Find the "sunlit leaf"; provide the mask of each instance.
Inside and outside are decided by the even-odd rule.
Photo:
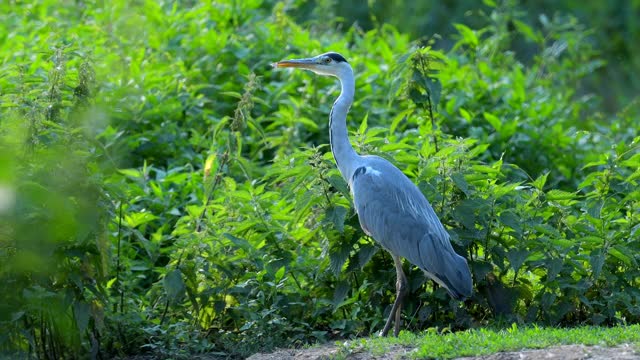
[[[637,266],[635,259],[631,257],[631,253],[628,248],[622,245],[616,245],[608,249],[608,253],[618,259],[622,261],[625,265],[630,266]]]
[[[278,269],[279,270],[275,273],[274,278],[276,283],[280,282],[284,276],[285,272],[285,266],[283,266]]]
[[[487,112],[483,113],[485,120],[487,120],[496,131],[500,131],[502,127],[502,122],[499,118],[492,114]]]
[[[148,212],[139,212],[135,213],[126,214],[124,220],[128,227],[134,228],[152,221],[158,219],[157,216]]]
[[[549,190],[546,194],[548,200],[570,200],[574,199],[576,195],[572,193],[566,191],[555,189]]]
[[[537,189],[541,191],[542,191],[546,183],[549,173],[548,172],[541,175],[535,180],[532,183],[533,186]]]
[[[459,23],[455,23],[454,26],[458,31],[462,37],[462,38],[465,42],[466,43],[474,47],[478,45],[479,41],[477,36],[476,36],[475,32],[465,25]]]

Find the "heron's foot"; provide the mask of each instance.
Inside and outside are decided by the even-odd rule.
[[[396,302],[386,322],[384,327],[378,334],[378,336],[383,337],[388,336],[389,331],[391,327],[391,323],[394,322],[394,336],[397,337],[399,333],[401,326],[401,310],[402,306],[401,302],[396,300]]]
[[[391,323],[395,313],[391,312],[387,320],[383,329],[379,332],[379,336],[381,337],[385,337],[388,336],[389,331],[391,327]],[[396,308],[392,309],[395,310],[395,309]]]
[[[400,331],[400,326],[401,328],[402,322],[401,315],[402,303],[400,303],[397,310],[396,311],[394,325],[394,336],[397,337]]]

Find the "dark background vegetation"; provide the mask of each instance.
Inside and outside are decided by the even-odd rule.
[[[260,350],[369,335],[379,330],[393,300],[395,276],[392,259],[361,231],[345,186],[328,151],[327,116],[338,89],[335,81],[300,72],[273,72],[268,65],[276,60],[338,50],[350,60],[357,74],[357,93],[349,121],[356,150],[390,158],[418,184],[448,228],[456,249],[470,260],[476,293],[463,304],[452,300],[419,271],[405,264],[412,289],[403,314],[406,327],[411,332],[436,327],[456,330],[516,323],[562,326],[627,324],[640,322],[640,136],[639,69],[640,1],[535,1],[348,2],[320,1],[136,1],[93,2],[40,0],[3,2],[0,6],[0,276],[0,357],[64,358],[109,357],[139,354],[178,357],[204,352],[239,358]]]
[[[339,23],[346,27],[355,25],[367,31],[383,24],[390,24],[417,41],[434,40],[436,48],[449,50],[455,43],[456,23],[463,23],[473,28],[480,28],[487,25],[487,15],[497,6],[507,18],[521,20],[538,29],[555,16],[561,16],[566,23],[577,22],[577,26],[590,35],[588,41],[592,48],[607,65],[596,69],[581,82],[580,92],[597,94],[603,100],[603,110],[614,112],[630,102],[640,91],[640,78],[637,74],[640,67],[640,60],[634,55],[636,44],[640,39],[640,2],[631,0],[601,1],[469,1],[418,1],[399,0],[395,1],[365,1],[343,2],[322,6],[322,2],[310,1],[292,11],[295,17],[304,22]],[[509,30],[513,32],[514,40],[510,47],[524,64],[530,65],[540,49],[520,35],[512,23]]]

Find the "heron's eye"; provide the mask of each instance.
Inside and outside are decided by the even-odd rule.
[[[327,57],[326,56],[323,60],[324,63],[327,64],[331,63],[332,59],[331,61],[331,58]]]

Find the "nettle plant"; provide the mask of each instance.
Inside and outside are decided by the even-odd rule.
[[[460,307],[416,270],[407,269],[412,295],[406,305],[405,320],[413,331],[432,326],[471,327],[495,319],[552,324],[637,322],[638,190],[638,144],[628,126],[605,126],[597,116],[580,126],[579,119],[591,105],[566,90],[567,84],[583,75],[575,72],[573,54],[539,58],[533,66],[524,66],[514,55],[504,51],[511,36],[533,36],[535,30],[518,21],[515,35],[496,17],[495,23],[476,31],[459,25],[461,39],[447,55],[427,48],[410,48],[410,43],[389,27],[367,33],[349,32],[345,41],[352,43],[353,62],[359,75],[357,92],[364,94],[353,106],[349,121],[358,151],[388,157],[414,178],[449,228],[456,247],[470,259],[477,291],[473,298]],[[192,330],[205,329],[211,346],[238,354],[281,345],[372,333],[381,327],[384,308],[393,295],[393,270],[391,259],[360,231],[346,185],[336,171],[327,147],[326,122],[335,84],[306,77],[300,91],[272,75],[271,81],[256,79],[248,72],[242,80],[246,88],[225,91],[236,107],[213,123],[206,157],[197,157],[201,163],[191,167],[125,173],[144,189],[150,203],[136,210],[144,213],[160,194],[171,205],[178,188],[188,200],[164,215],[172,221],[150,217],[147,228],[136,222],[128,224],[154,239],[155,272],[149,292],[154,304],[148,315],[162,325],[187,317]],[[584,46],[579,28],[555,29],[548,38]],[[320,46],[301,34],[296,53],[316,53]],[[395,65],[390,66],[356,55],[377,48],[376,58]],[[382,39],[390,39],[406,54],[398,59]],[[550,67],[572,81],[538,75]],[[618,121],[633,126],[633,116],[620,113]],[[208,138],[194,134],[192,139],[203,149]],[[540,42],[543,54],[559,44]],[[294,26],[278,12],[279,26]],[[241,53],[224,53],[226,64]],[[171,346],[189,346],[177,336]],[[157,338],[159,327],[148,327]]]
[[[107,271],[108,237],[106,225],[111,214],[100,170],[101,160],[92,138],[88,119],[94,115],[95,73],[91,55],[63,42],[59,42],[28,60],[14,59],[16,63],[4,68],[1,85],[3,92],[0,126],[0,176],[2,180],[4,205],[0,215],[0,282],[8,287],[0,299],[0,356],[16,357],[59,358],[74,357],[81,353],[97,352],[104,327],[104,308],[107,302],[105,283]]]
[[[364,117],[355,138],[360,150],[392,159],[414,177],[450,229],[455,244],[468,253],[478,293],[464,308],[453,307],[443,290],[426,283],[422,273],[409,271],[412,296],[405,307],[409,323],[417,329],[435,325],[442,326],[468,327],[490,315],[509,321],[570,325],[580,323],[611,324],[638,320],[638,286],[637,253],[639,237],[638,196],[638,138],[619,122],[634,127],[633,114],[620,114],[609,127],[602,126],[604,119],[597,117],[580,122],[590,104],[563,93],[557,103],[544,103],[569,84],[584,75],[584,67],[574,67],[573,55],[552,60],[542,58],[538,60],[566,77],[552,81],[539,75],[541,64],[526,68],[510,55],[497,55],[505,45],[499,23],[476,32],[460,25],[461,39],[450,54],[445,55],[428,49],[417,50],[406,56],[401,91],[411,101],[401,103],[405,111],[381,126],[371,127],[372,120]],[[343,312],[363,315],[358,300],[367,295],[370,304],[383,305],[382,297],[392,295],[389,291],[368,285],[366,279],[379,279],[381,284],[392,283],[388,259],[350,226],[352,210],[331,207],[324,216],[334,229],[329,233],[331,264],[342,267],[343,274],[334,294]],[[486,111],[479,120],[458,104],[460,90],[479,83],[479,77],[465,74],[486,74],[490,71],[501,77],[482,79],[481,86],[462,98],[469,108],[486,108],[486,102],[499,101],[491,105],[504,113],[516,114],[527,108],[548,108],[549,125],[541,125],[542,119],[502,119]],[[476,140],[454,140],[437,129],[449,128],[452,110],[457,107],[459,114],[454,124],[467,122],[481,134]],[[579,28],[553,29],[549,38],[584,46]],[[380,326],[371,312],[369,332]],[[532,31],[526,24],[518,23],[518,30],[526,34]],[[328,182],[339,191],[345,187],[330,178]],[[367,265],[361,262],[372,257],[376,260]],[[519,101],[508,100],[504,97],[520,96]],[[433,111],[436,103],[445,110]],[[516,86],[515,93],[507,91],[510,86]],[[529,133],[526,138],[515,139],[523,133]],[[457,64],[468,61],[463,70]],[[535,93],[533,99],[526,96],[529,92]],[[471,42],[477,46],[465,48]],[[554,42],[549,47],[561,46]]]
[[[475,30],[459,23],[456,45],[445,54],[413,43],[389,25],[365,33],[356,27],[335,31],[333,17],[302,28],[286,14],[292,4],[244,1],[228,6],[202,2],[185,8],[168,1],[77,6],[42,0],[27,7],[4,12],[7,49],[44,49],[5,52],[1,61],[0,179],[15,191],[15,206],[0,214],[0,279],[17,291],[3,293],[0,308],[0,351],[8,356],[81,357],[102,351],[107,355],[149,351],[165,357],[209,350],[242,357],[259,349],[370,334],[378,330],[393,296],[394,273],[391,259],[361,232],[347,191],[328,150],[327,117],[338,88],[334,81],[298,73],[285,77],[267,71],[269,63],[290,56],[340,49],[356,68],[358,94],[349,118],[353,141],[360,152],[380,155],[400,166],[419,185],[449,229],[456,249],[470,260],[477,292],[463,305],[450,301],[445,292],[406,264],[411,290],[404,317],[410,331],[435,326],[462,329],[501,320],[554,324],[609,324],[639,321],[639,156],[638,118],[632,106],[613,117],[597,113],[598,99],[576,91],[583,76],[602,65],[589,42],[589,33],[570,19],[556,18],[528,26],[516,15],[496,10],[486,18],[487,27]],[[522,42],[537,55],[524,62],[522,53],[509,50]]]
[[[526,69],[508,55],[498,55],[503,45],[499,17],[496,25],[475,32],[461,25],[461,39],[453,49],[468,48],[464,51],[454,51],[446,56],[413,54],[413,77],[408,96],[417,108],[422,107],[427,96],[438,99],[441,89],[426,79],[415,81],[416,77],[432,76],[441,80],[443,111],[435,114],[442,129],[460,124],[479,135],[480,142],[467,141],[467,145],[432,151],[420,166],[429,189],[436,193],[432,200],[449,219],[454,239],[469,251],[479,296],[466,308],[472,317],[478,319],[489,310],[495,315],[512,320],[556,324],[595,323],[615,323],[638,320],[638,293],[637,248],[639,244],[638,191],[638,137],[619,123],[634,127],[634,115],[622,113],[608,127],[602,126],[602,118],[591,118],[582,110],[587,104],[569,97],[560,103],[543,104],[543,99],[552,99],[569,81],[536,77],[543,65],[551,67],[568,79],[573,80],[583,75],[583,67],[573,67],[572,56],[558,58],[555,65],[542,57],[541,64]],[[541,125],[538,120],[510,118],[522,109],[549,107],[556,116],[548,125]],[[571,28],[551,34],[549,38],[580,44],[581,32]],[[426,296],[416,307],[417,314],[433,322],[432,312],[443,307],[430,307]],[[500,118],[485,110],[486,102],[510,115]],[[445,64],[431,66],[431,75],[423,65],[441,59]],[[509,97],[532,92],[536,95],[513,101]],[[500,67],[494,58],[513,66],[511,71]],[[496,85],[487,78],[492,73],[501,77]],[[468,319],[458,313],[454,320],[464,324]],[[532,29],[518,22],[518,29],[527,33]],[[554,156],[557,149],[565,149],[568,155]],[[481,119],[471,115],[484,110]],[[555,113],[562,108],[573,109],[563,113]],[[587,122],[579,123],[580,117],[587,117]],[[543,164],[543,171],[534,171]],[[515,138],[528,133],[527,138]]]
[[[475,296],[460,306],[418,271],[405,265],[411,291],[403,312],[408,329],[417,331],[433,326],[461,329],[501,320],[563,325],[638,322],[639,294],[639,124],[632,107],[611,118],[593,111],[598,99],[578,95],[575,84],[594,67],[600,66],[584,32],[574,22],[555,19],[534,27],[496,10],[486,19],[487,27],[476,30],[458,24],[459,39],[446,54],[414,43],[389,25],[365,33],[354,26],[342,33],[323,27],[302,28],[288,17],[284,3],[266,11],[260,2],[236,2],[234,11],[204,2],[184,9],[168,2],[145,2],[134,9],[119,3],[96,11],[88,4],[81,15],[111,31],[95,33],[84,27],[73,28],[79,44],[38,56],[32,66],[12,67],[1,80],[5,94],[0,127],[1,145],[14,160],[0,162],[0,172],[16,172],[23,206],[1,220],[0,238],[2,242],[0,278],[23,291],[4,295],[0,326],[9,336],[0,338],[0,348],[46,355],[86,353],[100,346],[111,354],[149,351],[166,357],[208,350],[242,357],[260,349],[371,334],[379,329],[393,297],[395,277],[391,258],[361,232],[345,182],[340,178],[328,148],[327,118],[338,88],[334,81],[298,73],[284,77],[267,71],[270,62],[290,56],[340,49],[355,67],[358,93],[348,120],[357,151],[387,157],[416,181],[450,231],[456,250],[469,258],[476,288]],[[508,51],[518,40],[531,45],[538,53],[525,65],[520,54]],[[24,272],[25,266],[47,263],[47,273]],[[82,46],[96,42],[96,57],[81,53]],[[17,235],[36,234],[28,239],[48,239],[46,243],[17,241]],[[29,247],[47,252],[32,258]],[[103,110],[85,112],[94,101]],[[29,41],[44,42],[47,36],[31,36]]]

